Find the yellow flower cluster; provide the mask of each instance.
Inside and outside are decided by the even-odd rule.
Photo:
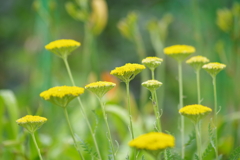
[[[62,39],[58,40],[51,42],[44,47],[48,50],[50,50],[58,48],[70,47],[74,47],[78,46],[77,47],[81,45],[80,43],[74,40],[68,39]]]
[[[42,117],[38,116],[26,115],[26,116],[21,118],[17,120],[16,119],[17,124],[23,127],[28,131],[31,133],[33,133],[43,125],[47,120],[47,118]]]
[[[192,57],[185,62],[189,64],[196,63],[205,63],[209,62],[209,59],[205,57],[201,56],[196,56]]]
[[[142,63],[148,67],[149,69],[153,70],[160,65],[163,60],[163,59],[156,57],[148,57],[144,59],[143,58]]]
[[[45,122],[48,120],[46,118],[38,116],[26,115],[26,116],[21,118],[16,121],[18,124],[30,123],[39,122]]]
[[[173,54],[186,54],[195,52],[195,48],[191,46],[185,45],[175,45],[168,47],[164,48],[164,53],[166,54],[170,54],[168,55]]]
[[[215,76],[222,70],[227,66],[224,64],[223,64],[216,62],[212,62],[214,63],[210,63],[203,65],[203,67],[202,68],[206,70],[211,76]]]
[[[47,100],[54,104],[62,107],[66,107],[70,101],[77,97],[78,96],[84,93],[84,88],[73,86],[59,86],[51,88],[50,89],[41,93],[40,92],[40,97],[41,97],[45,100]]]
[[[97,81],[99,82],[94,82],[89,84],[85,86],[86,89],[95,88],[111,87],[115,87],[117,85],[115,83],[104,81]]]
[[[203,66],[204,69],[211,69],[215,70],[216,68],[216,70],[221,69],[221,70],[225,68],[227,66],[225,64],[217,63],[219,62],[215,62],[213,63],[209,63]]]
[[[69,54],[81,45],[80,43],[74,40],[68,39],[60,39],[62,40],[58,40],[51,42],[45,46],[45,50],[46,49],[52,52],[62,58],[66,58]]]
[[[104,95],[110,90],[116,86],[116,84],[111,82],[101,81],[97,81],[99,82],[94,82],[89,84],[85,86],[85,89],[87,89],[94,93],[100,98]]]
[[[184,107],[179,110],[179,113],[183,114],[194,115],[205,114],[207,112],[211,112],[212,110],[211,108],[204,106],[196,104],[192,105],[189,105]]]
[[[209,62],[209,59],[205,57],[201,56],[195,56],[193,57],[192,57],[185,62],[190,65],[195,69],[198,70],[200,70],[204,64]]]
[[[129,142],[129,146],[134,147],[138,149],[151,150],[149,151],[161,150],[165,149],[169,147],[174,147],[175,145],[175,141],[174,136],[159,132],[151,132],[146,134],[145,134],[138,137]]]
[[[124,81],[124,82],[128,82],[133,79],[136,75],[146,68],[144,65],[136,64],[135,64],[128,63],[123,66],[119,67],[117,67],[113,70],[112,70],[110,74],[115,76]]]
[[[48,100],[52,97],[54,97],[63,98],[64,96],[71,95],[76,97],[84,93],[84,88],[73,86],[59,86],[51,88],[46,91],[43,91],[40,95],[40,97],[45,98],[43,99]]]
[[[208,107],[202,105],[196,104],[192,105],[188,105],[180,109],[179,112],[180,114],[187,117],[191,119],[195,122],[197,122],[205,116],[211,112],[212,112],[212,109]]]
[[[143,86],[150,90],[151,91],[153,91],[160,87],[162,84],[162,83],[156,80],[149,80],[144,82],[143,81],[142,86]]]
[[[195,51],[195,48],[193,46],[183,45],[175,45],[168,47],[164,48],[164,53],[174,58],[179,61],[181,61],[191,54],[192,53],[196,52]]]

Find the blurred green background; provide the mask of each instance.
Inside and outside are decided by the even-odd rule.
[[[48,118],[48,122],[39,130],[38,139],[45,159],[73,159],[77,154],[74,149],[69,143],[70,138],[63,118],[63,112],[57,107],[45,102],[39,97],[39,93],[53,86],[71,84],[62,60],[44,49],[45,44],[57,39],[72,39],[81,42],[82,46],[69,56],[69,63],[78,86],[82,87],[91,82],[99,80],[107,80],[119,83],[118,87],[106,97],[107,105],[109,105],[109,119],[113,120],[111,125],[114,136],[120,143],[120,153],[127,155],[128,149],[127,144],[129,136],[124,118],[125,111],[125,92],[124,85],[108,74],[113,69],[126,63],[141,63],[141,59],[147,56],[157,56],[165,60],[157,72],[157,79],[163,82],[163,86],[159,90],[159,97],[163,111],[162,119],[163,123],[163,129],[168,131],[176,137],[177,143],[176,151],[179,151],[178,109],[177,111],[178,100],[177,61],[163,55],[163,48],[174,44],[184,44],[196,47],[196,55],[206,56],[212,62],[220,62],[226,64],[227,68],[218,74],[217,80],[218,103],[221,107],[219,130],[219,150],[225,160],[233,150],[240,145],[239,104],[240,91],[238,87],[240,76],[240,1],[234,0],[213,0],[209,1],[197,0],[118,0],[75,0],[57,1],[53,0],[17,1],[10,0],[1,2],[0,9],[0,78],[1,100],[0,106],[1,110],[0,117],[1,121],[0,134],[0,156],[4,159],[37,159],[37,154],[30,138],[23,130],[15,124],[15,120],[27,114],[37,114]],[[136,126],[142,126],[137,133],[139,134],[151,131],[147,126],[153,122],[151,105],[149,101],[149,95],[141,86],[141,82],[150,78],[146,70],[141,76],[137,76],[131,84],[132,99],[135,112]],[[194,70],[184,62],[183,65],[184,105],[197,103],[196,81]],[[69,108],[75,131],[82,139],[92,143],[77,104],[73,101]],[[211,77],[205,71],[201,71],[201,90],[203,100],[202,104],[213,108],[213,93]],[[92,123],[95,124],[95,117],[90,110],[94,110],[101,120],[102,116],[95,98],[87,92],[83,97],[85,105]],[[204,144],[208,145],[207,128],[210,117],[203,122]],[[104,123],[99,119],[98,129],[98,139],[106,139],[105,135],[99,128],[104,127]],[[189,160],[193,157],[195,149],[193,143],[187,150]],[[186,138],[193,129],[191,123],[186,121]],[[101,151],[108,151],[107,143],[101,147]],[[142,116],[141,123],[137,120]],[[123,113],[122,118],[119,112]],[[11,100],[11,104],[6,103]],[[142,94],[145,98],[141,98]]]

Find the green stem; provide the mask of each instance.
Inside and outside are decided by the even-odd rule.
[[[95,148],[98,155],[99,160],[103,160],[102,159],[98,145],[95,135],[95,133],[93,131],[89,121],[87,117],[87,115],[84,109],[84,106],[83,105],[80,97],[77,98],[80,105],[80,106],[82,113],[83,116],[86,122],[91,134],[92,138],[94,142]]]
[[[75,148],[76,148],[81,158],[81,160],[84,160],[84,158],[79,148],[78,147],[77,142],[74,136],[74,133],[69,120],[67,109],[68,108],[64,107],[64,114],[69,127],[71,135],[73,139]]]
[[[132,140],[134,139],[134,135],[132,121],[132,116],[130,102],[130,98],[129,85],[129,81],[126,81],[128,82],[124,82],[126,83],[127,97],[127,104],[129,115],[130,130],[130,132]],[[136,149],[133,149],[133,154],[134,158],[132,159],[136,160]]]
[[[64,57],[62,58],[64,62],[68,73],[72,84],[74,86],[76,86],[71,72],[67,59],[67,57]]]
[[[195,127],[196,137],[197,144],[198,156],[199,160],[202,160],[201,145],[201,132],[199,131],[201,131],[200,127],[200,123],[194,123]]]
[[[114,147],[112,138],[109,125],[107,119],[107,115],[106,114],[104,105],[101,98],[98,97],[98,99],[101,105],[101,107],[103,114],[106,126],[107,126],[107,135],[108,133],[107,137],[109,141],[110,145],[113,155],[113,160],[116,160],[116,155]]]
[[[159,35],[160,35],[159,30],[157,29],[153,29],[155,30],[150,30],[150,36],[152,45],[156,53],[156,56],[164,59],[165,58],[165,54],[163,54],[164,43],[164,39],[161,39]],[[161,66],[156,68],[156,79],[159,80],[161,79],[161,81],[164,85],[165,81],[165,63],[162,63]],[[161,90],[157,90],[157,94],[158,96],[157,98],[160,103],[159,102],[159,107],[162,108],[163,108],[164,92],[165,88],[164,86],[160,87],[162,88]]]
[[[161,132],[162,131],[161,127],[160,116],[158,106],[158,102],[157,97],[156,90],[155,90],[151,92],[152,96],[152,101],[155,115],[156,119],[157,127],[158,132]]]
[[[178,62],[178,66],[179,82],[179,98],[180,104],[179,108],[182,108],[183,106],[183,90],[182,75],[182,64],[180,60]],[[184,116],[181,115],[181,139],[182,151],[181,149],[182,154],[182,158],[183,160],[185,156],[185,152],[184,137]]]
[[[31,133],[32,138],[33,140],[38,153],[40,160],[43,160],[41,154],[40,150],[37,144],[34,133]]]
[[[152,80],[154,80],[155,79],[154,70],[155,69],[151,69],[152,76]]]
[[[96,151],[98,154],[99,159],[102,160],[102,159],[99,149],[96,139],[95,134],[93,131],[89,121],[87,117],[87,115],[84,109],[84,107],[81,101],[80,97],[77,98],[80,105],[81,112],[86,122],[91,134],[92,138],[93,139]],[[69,76],[73,86],[75,86],[75,83],[73,78],[71,72],[70,68],[68,64],[67,58],[63,58],[65,65],[67,69],[68,73]]]
[[[200,85],[200,70],[198,70],[200,69],[196,70],[196,75],[197,85],[198,99],[198,104],[202,103],[201,102],[201,98]]]
[[[167,155],[167,150],[165,148],[164,153],[164,160],[169,160],[168,156]]]
[[[129,115],[129,118],[130,130],[132,141],[134,139],[134,135],[132,121],[132,116],[130,104],[130,99],[129,86],[129,82],[126,82],[127,97],[127,103]]]
[[[216,76],[212,76],[213,83],[214,97],[214,116],[215,132],[215,149],[216,159],[218,160],[218,144],[217,129],[218,121],[217,114],[218,110],[217,103],[217,99],[216,84]]]

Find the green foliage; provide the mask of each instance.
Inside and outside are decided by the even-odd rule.
[[[85,152],[86,152],[90,155],[92,155],[90,156],[98,159],[99,157],[98,158],[98,153],[90,146],[92,145],[86,142],[76,135],[75,134],[76,139],[80,142],[80,144]]]
[[[9,139],[16,139],[18,134],[18,126],[16,125],[16,121],[19,117],[19,110],[18,108],[16,99],[14,93],[10,90],[0,90],[0,101],[2,105],[1,109],[0,110],[0,117],[5,117],[3,116],[5,115],[4,108],[5,108],[8,115],[7,122],[10,125],[6,124],[8,131],[8,133],[7,134]],[[0,133],[3,132],[3,128],[2,130],[0,126]],[[0,121],[4,120],[1,118]],[[3,124],[5,123],[0,123]],[[3,135],[2,133],[1,135]]]
[[[92,111],[95,117],[95,125],[93,127],[93,133],[95,134],[98,127],[99,121],[99,120],[98,116],[94,110]]]
[[[173,159],[174,155],[172,154],[170,149],[167,149],[163,152],[166,152],[165,160],[175,160]]]
[[[102,18],[98,16],[91,18],[92,14],[99,15],[90,4],[95,0],[60,1],[52,0],[34,0],[33,4],[26,1],[16,1],[12,3],[1,1],[0,32],[1,47],[0,70],[1,75],[0,82],[0,88],[10,88],[14,91],[6,90],[0,90],[0,155],[1,159],[36,159],[35,148],[31,144],[32,142],[24,132],[20,132],[15,121],[19,118],[21,114],[26,113],[26,107],[31,112],[39,106],[39,91],[53,85],[67,85],[69,81],[62,66],[62,62],[52,57],[45,51],[43,46],[51,40],[62,38],[69,38],[79,40],[83,46],[68,60],[77,76],[78,84],[85,84],[86,80],[91,81],[100,79],[101,72],[110,70],[120,64],[139,61],[132,45],[120,36],[116,25],[123,16],[129,14],[118,25],[121,34],[136,45],[140,54],[143,48],[146,56],[156,56],[164,58],[164,69],[155,72],[164,85],[165,89],[161,88],[162,94],[159,101],[164,112],[161,118],[165,120],[162,127],[171,131],[179,142],[180,137],[175,125],[177,114],[176,108],[178,99],[177,84],[175,78],[177,71],[173,69],[175,64],[166,58],[162,57],[163,48],[169,45],[185,43],[196,46],[198,54],[207,55],[210,60],[225,62],[227,66],[226,71],[219,74],[217,85],[219,93],[219,105],[224,106],[219,113],[220,122],[233,118],[227,114],[233,112],[240,115],[234,110],[238,110],[240,93],[237,87],[240,75],[240,65],[239,60],[240,50],[239,46],[240,38],[239,28],[240,24],[240,5],[238,0],[192,1],[153,1],[106,1],[109,8],[103,8],[104,13],[110,13]],[[75,159],[73,146],[62,145],[66,130],[62,125],[56,126],[61,115],[55,108],[49,107],[40,107],[40,112],[48,118],[51,125],[46,125],[37,136],[44,158],[51,160],[60,159]],[[118,147],[116,151],[122,154],[120,159],[130,159],[128,144],[129,138],[127,134],[128,114],[124,105],[124,91],[120,82],[116,97],[107,100],[112,104],[106,107],[109,116],[110,126]],[[224,160],[232,148],[236,148],[230,155],[229,160],[239,159],[239,143],[238,126],[234,124],[233,128],[218,128],[220,146],[215,145],[214,127],[209,126],[208,132],[209,140],[203,154],[203,160],[210,160],[214,159],[212,155],[217,147],[221,147],[221,142],[226,140],[225,135],[235,135],[229,149],[222,151]],[[147,125],[152,117],[152,109],[141,102],[139,84],[142,80],[138,77],[131,87],[132,95],[135,99],[132,103],[134,132],[138,135],[151,131]],[[102,143],[104,135],[103,124],[94,111],[94,114],[88,114],[92,128],[101,146],[100,151],[106,156],[108,151],[111,157],[112,151],[107,150],[108,143]],[[184,99],[185,104],[193,103],[195,98],[194,73],[190,73],[187,66],[183,66],[184,71],[184,93],[188,98]],[[212,105],[211,81],[203,74],[202,95],[205,104]],[[89,131],[77,108],[71,114],[81,134],[90,135]],[[87,154],[92,155],[92,159],[97,158],[97,153],[92,148],[92,141],[83,141],[79,140]],[[191,153],[185,160],[194,159],[195,147],[191,147],[195,139],[195,132],[189,134],[189,139],[186,145]],[[178,145],[175,149],[166,149],[166,156],[168,160],[182,160],[181,156],[177,153]],[[138,157],[142,159],[152,160],[147,154]],[[93,109],[91,104],[85,108],[88,113]],[[17,94],[19,106],[18,106],[13,92]],[[98,28],[97,33],[93,32],[94,27]],[[214,51],[215,42],[219,42],[216,46],[216,51]],[[141,38],[141,43],[135,43]],[[89,104],[83,97],[84,103]],[[20,150],[15,146],[21,146]],[[166,81],[161,80],[165,77]],[[104,30],[107,21],[106,29]]]
[[[215,133],[215,129],[217,128],[212,128],[211,124],[209,122],[208,129],[208,133],[210,142],[215,151],[216,151],[216,146],[217,148],[215,140],[216,139],[214,133]]]
[[[228,160],[239,160],[240,158],[240,146],[234,149],[234,150],[230,155]]]
[[[197,154],[194,154],[194,159],[196,160],[200,160]]]
[[[215,142],[214,133],[214,129],[212,129],[211,124],[212,123],[209,123],[208,128],[209,143],[208,144],[202,155],[202,157],[203,159],[208,157],[213,151],[215,149],[214,146],[215,148],[215,144],[214,140]]]
[[[205,150],[204,150],[202,158],[204,159],[205,158],[209,155],[210,155],[210,154],[213,150],[212,144],[209,142]]]
[[[176,152],[174,152],[172,156],[172,159],[175,160],[185,160],[183,159],[182,159],[180,155]]]
[[[189,136],[189,140],[188,141],[185,145],[185,146],[189,146],[195,139],[196,141],[196,134],[194,129]]]

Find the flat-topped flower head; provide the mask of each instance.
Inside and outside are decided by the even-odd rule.
[[[212,109],[208,107],[202,105],[196,104],[192,105],[188,105],[180,109],[179,112],[180,114],[189,118],[195,122],[195,123],[197,122],[207,115],[211,112],[212,112]]]
[[[149,132],[151,133],[144,134],[134,139],[129,142],[129,146],[138,149],[146,150],[147,151],[151,154],[155,156],[156,156],[163,150],[170,147],[174,147],[175,145],[175,139],[172,135],[164,134],[166,133],[156,132]]]
[[[206,70],[210,75],[214,77],[215,76],[222,70],[227,66],[224,64],[223,64],[216,62],[212,62],[214,63],[210,63],[203,65],[203,67],[202,68]]]
[[[62,58],[66,58],[69,54],[81,45],[80,43],[74,40],[68,39],[62,39],[58,40],[51,42],[45,46],[45,50],[46,49],[59,56]]]
[[[182,61],[191,54],[195,52],[195,48],[193,46],[183,45],[175,45],[168,47],[164,48],[164,52],[165,54],[170,56],[177,60],[178,61]]]
[[[159,88],[162,84],[162,83],[156,80],[150,80],[143,82],[142,85],[143,86],[145,87],[152,92],[153,91],[154,91]]]
[[[147,66],[150,70],[153,70],[160,65],[163,60],[163,59],[156,57],[148,57],[144,59],[143,58],[142,63]]]
[[[47,120],[47,118],[38,116],[26,115],[26,116],[21,118],[17,120],[16,119],[17,124],[23,127],[29,131],[31,133],[33,133],[43,125]]]
[[[110,72],[110,74],[115,76],[122,80],[122,81],[127,82],[131,81],[133,78],[143,70],[146,68],[144,65],[128,63],[126,64],[125,65],[120,67],[116,67],[115,69]]]
[[[190,65],[196,70],[200,70],[204,64],[209,62],[209,59],[205,57],[201,56],[196,56],[192,57],[185,62]]]
[[[95,94],[100,98],[101,98],[110,90],[116,86],[116,84],[111,82],[101,81],[97,81],[99,82],[94,82],[89,84],[85,86],[85,89],[87,89],[94,93]]]
[[[40,93],[40,97],[41,97],[45,100],[50,101],[52,103],[62,107],[66,107],[70,101],[82,94],[84,93],[84,88],[73,86],[56,86],[58,87],[54,87]]]

